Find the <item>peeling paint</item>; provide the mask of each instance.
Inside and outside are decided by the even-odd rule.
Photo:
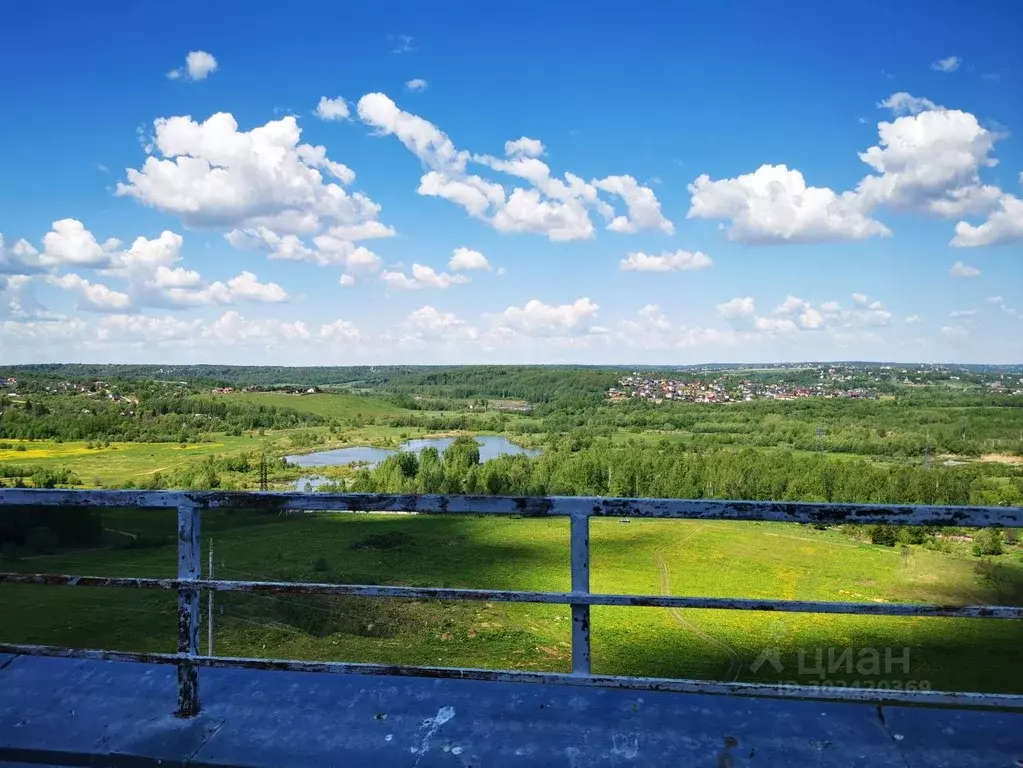
[[[424,720],[421,727],[425,732],[418,748],[413,747],[409,751],[418,755],[413,767],[418,766],[424,755],[428,752],[429,748],[430,742],[440,726],[452,719],[455,714],[454,708],[450,706],[446,706],[439,709],[435,717]]]

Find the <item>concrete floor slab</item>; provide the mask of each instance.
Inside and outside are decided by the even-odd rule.
[[[0,670],[0,760],[108,765],[245,766],[255,767],[368,765],[373,768],[447,766],[459,767],[548,766],[719,766],[812,765],[819,768],[1012,765],[1013,750],[1023,733],[1023,713],[877,707],[870,704],[792,701],[490,682],[219,669],[200,670],[201,714],[193,720],[176,719],[176,674],[172,667],[125,663],[19,657]]]

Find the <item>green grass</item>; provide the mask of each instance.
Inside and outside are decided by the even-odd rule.
[[[129,481],[138,481],[157,472],[165,472],[213,454],[223,455],[248,450],[257,450],[264,440],[251,436],[239,436],[218,435],[214,442],[181,444],[175,443],[113,443],[88,449],[86,441],[72,441],[60,443],[48,440],[29,441],[7,440],[14,445],[23,444],[27,449],[23,451],[7,450],[0,451],[0,464],[40,466],[46,468],[68,467],[78,474],[86,486],[117,487]]]
[[[410,412],[405,409],[379,398],[356,395],[321,393],[296,395],[267,392],[237,392],[218,396],[224,398],[253,404],[285,408],[314,414],[329,418],[374,417],[399,415]]]
[[[906,553],[858,542],[836,532],[791,525],[599,519],[591,523],[593,591],[848,601],[1023,604],[1023,564],[1015,554],[987,562],[914,548]],[[1021,622],[595,607],[592,612],[594,672],[724,679],[820,682],[818,677],[800,672],[799,657],[853,648],[854,663],[862,649],[876,648],[883,662],[885,649],[911,649],[909,674],[832,673],[827,679],[849,682],[927,681],[932,688],[1023,692],[1023,674],[1015,662],[1023,635]],[[568,528],[566,520],[374,515],[321,515],[286,517],[263,513],[205,513],[203,542],[213,538],[218,577],[568,591]],[[566,606],[218,594],[217,653],[230,655],[557,670],[570,669],[570,609]],[[170,651],[174,645],[175,595],[139,591],[7,586],[0,590],[4,607],[5,641]],[[94,551],[4,565],[19,570],[118,575],[172,576],[176,565],[173,546],[152,549]],[[173,513],[128,510],[108,513],[105,526],[150,535],[173,533]],[[755,673],[749,666],[765,649],[777,648],[784,668],[780,674],[765,664]]]

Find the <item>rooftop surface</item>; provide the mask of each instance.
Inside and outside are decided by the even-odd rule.
[[[426,768],[430,766],[489,768],[505,766],[708,766],[712,768],[774,766],[938,768],[1023,765],[1023,712],[946,709],[579,688],[571,686],[228,669],[200,669],[204,709],[196,718],[182,719],[173,716],[177,694],[175,669],[167,665],[21,656],[0,658],[0,768],[17,765],[356,766]]]

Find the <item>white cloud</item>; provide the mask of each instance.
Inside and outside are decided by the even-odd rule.
[[[914,314],[907,316],[904,320],[904,324],[917,324],[921,322],[921,319],[919,315]]]
[[[506,205],[496,213],[492,220],[494,228],[504,232],[525,232],[543,235],[556,242],[591,238],[595,232],[584,205],[578,200],[570,200],[562,202],[544,199],[538,190],[517,188],[512,193]]]
[[[365,247],[356,245],[352,240],[375,236],[388,236],[393,230],[376,233],[376,229],[368,223],[361,227],[336,227],[312,238],[312,247],[294,234],[281,235],[266,227],[232,230],[224,236],[232,246],[239,249],[259,250],[268,254],[270,259],[307,262],[321,266],[332,265],[341,265],[351,269],[373,271],[379,268],[381,261],[377,255]]]
[[[764,165],[752,174],[713,181],[705,173],[689,186],[692,199],[688,217],[728,220],[728,238],[751,243],[808,242],[861,239],[891,234],[885,225],[871,216],[880,205],[897,212],[915,212],[946,218],[985,214],[1000,206],[987,224],[975,228],[964,222],[959,225],[953,245],[1011,241],[1019,237],[1020,215],[1015,199],[994,186],[981,183],[980,170],[998,164],[991,155],[995,142],[1004,136],[982,127],[975,116],[965,111],[946,109],[927,99],[899,91],[878,104],[898,116],[890,122],[878,122],[878,144],[859,153],[859,158],[877,173],[865,176],[853,191],[837,193],[829,188],[808,187],[801,173],[783,166]]]
[[[144,280],[151,276],[159,267],[169,267],[181,260],[182,236],[170,231],[163,231],[158,238],[150,240],[143,237],[136,238],[129,249],[110,253],[107,262],[104,273],[132,280]]]
[[[561,336],[596,332],[591,322],[595,318],[600,306],[584,296],[571,304],[549,305],[535,299],[529,301],[522,308],[511,306],[499,315],[494,316],[498,327],[529,336]]]
[[[162,344],[194,341],[201,334],[202,320],[184,321],[171,316],[156,316],[136,314],[116,314],[105,317],[96,330],[96,338],[102,342],[147,344]]]
[[[388,97],[381,93],[369,93],[360,98],[356,109],[361,120],[374,127],[383,135],[394,135],[429,167],[435,170],[460,173],[465,170],[468,153],[458,151],[448,137],[433,124],[422,118],[402,110]]]
[[[753,324],[755,330],[766,333],[791,333],[797,330],[796,323],[787,318],[777,318],[755,317]]]
[[[838,195],[829,188],[807,187],[802,174],[783,165],[763,165],[756,172],[713,182],[707,174],[701,175],[688,187],[692,197],[688,218],[726,219],[731,222],[728,232],[728,239],[751,243],[820,242],[831,240],[860,240],[875,236],[890,236],[890,230],[880,222],[868,217],[859,198],[849,191]]]
[[[999,197],[998,208],[991,213],[986,221],[978,226],[974,226],[962,221],[957,223],[951,245],[958,248],[1008,244],[1023,240],[1023,200],[1006,193]]]
[[[994,205],[1000,193],[997,188],[980,184],[979,169],[998,163],[988,156],[999,136],[981,127],[976,117],[966,112],[935,107],[878,124],[879,144],[859,153],[860,159],[882,175],[865,177],[858,186],[857,193],[868,207],[883,204],[897,211],[915,211],[943,217],[949,217],[986,211]]]
[[[453,313],[440,311],[429,305],[425,305],[409,314],[404,323],[405,328],[411,331],[414,338],[421,339],[439,339],[451,341],[476,341],[479,336],[477,329],[458,317]]]
[[[42,267],[37,249],[24,239],[20,239],[8,248],[6,245],[2,234],[0,234],[0,275],[9,275],[30,274],[41,271]]]
[[[261,303],[282,303],[290,299],[285,290],[275,283],[260,283],[254,274],[244,271],[226,282],[216,281],[200,288],[195,282],[187,280],[188,275],[181,275],[186,279],[181,281],[184,284],[163,286],[160,293],[163,302],[171,306],[184,307],[224,304],[232,304],[240,302]]]
[[[334,121],[345,120],[350,117],[350,111],[347,102],[341,97],[331,98],[324,96],[320,98],[315,111],[315,115],[320,118],[327,121]]]
[[[951,312],[949,316],[952,318],[971,317],[978,315],[978,310],[974,309],[969,310],[956,310]]]
[[[267,303],[280,303],[289,300],[288,294],[277,283],[260,283],[254,274],[244,270],[238,275],[228,280],[227,284],[232,301],[243,301]]]
[[[183,79],[194,82],[203,80],[218,69],[218,64],[214,56],[204,51],[190,51],[186,56],[185,66],[168,72],[167,77],[172,80]]]
[[[93,283],[75,273],[69,273],[59,277],[49,275],[47,282],[68,291],[77,293],[82,301],[81,307],[97,311],[120,311],[128,308],[131,304],[131,297],[127,294],[113,290],[104,285],[97,283]]]
[[[413,92],[420,92],[426,90],[428,86],[426,79],[416,78],[406,82],[405,85],[406,89]]]
[[[748,319],[754,317],[756,311],[754,301],[752,297],[737,297],[725,302],[717,305],[717,311],[723,317],[730,320],[741,319]]]
[[[957,278],[970,278],[979,276],[981,274],[980,270],[972,266],[966,264],[962,261],[956,261],[949,270],[950,275]]]
[[[542,156],[545,151],[544,145],[540,140],[530,138],[523,136],[516,140],[512,140],[506,141],[504,146],[506,155],[510,157],[529,157],[534,158]]]
[[[624,233],[635,233],[644,229],[658,229],[667,234],[674,234],[674,225],[662,215],[659,201],[653,191],[648,187],[640,185],[632,176],[622,175],[620,176],[609,176],[600,180],[595,180],[591,183],[599,189],[620,196],[625,202],[628,215],[615,217],[608,225],[609,230]]]
[[[220,344],[243,344],[255,342],[267,347],[281,346],[292,342],[309,340],[313,335],[303,321],[287,322],[276,319],[248,320],[233,310],[229,310],[211,324],[202,330],[202,337]]]
[[[953,325],[951,326],[945,326],[941,327],[940,331],[945,337],[954,342],[963,342],[970,338],[970,333],[968,329],[961,325]]]
[[[893,114],[897,115],[906,114],[917,114],[924,111],[930,110],[939,109],[939,106],[927,98],[916,97],[906,92],[898,92],[893,94],[878,104],[878,108],[886,108],[891,110]]]
[[[362,335],[356,326],[350,322],[340,319],[328,324],[321,325],[317,334],[318,338],[337,343],[350,343],[359,341]]]
[[[869,297],[865,294],[861,293],[853,293],[851,296],[855,305],[860,306],[867,306]]]
[[[448,268],[454,271],[487,270],[491,270],[491,266],[487,259],[481,252],[464,247],[456,248],[448,264]]]
[[[43,237],[44,250],[39,259],[39,263],[45,266],[69,265],[91,267],[105,266],[109,263],[111,254],[121,246],[121,242],[111,237],[101,245],[90,231],[79,220],[67,218],[53,222],[51,231]]]
[[[237,229],[264,227],[282,233],[313,233],[325,226],[356,226],[376,219],[380,207],[360,192],[349,194],[337,183],[324,181],[324,172],[344,184],[351,183],[355,174],[344,165],[329,160],[323,147],[300,143],[301,132],[294,117],[288,116],[247,131],[240,131],[233,115],[219,112],[200,124],[189,117],[161,118],[155,121],[154,150],[164,157],[149,156],[140,170],[128,169],[126,181],[118,183],[115,194],[134,198],[165,213],[178,215],[187,227]]]
[[[984,299],[985,303],[996,304],[1003,304],[1004,300],[1002,296],[991,296]]]
[[[340,286],[345,287],[350,287],[356,283],[355,277],[346,273],[340,275],[338,282]]]
[[[649,255],[642,252],[633,252],[628,254],[626,258],[620,260],[620,268],[625,271],[644,271],[659,272],[700,270],[711,266],[713,262],[710,257],[699,251],[693,252],[679,250],[675,252],[665,252],[658,256]]]
[[[506,158],[472,154],[456,148],[450,138],[433,124],[419,116],[403,111],[384,93],[369,93],[358,101],[358,116],[382,135],[394,135],[427,166],[417,190],[419,195],[441,197],[462,206],[468,214],[503,232],[531,233],[543,235],[554,241],[588,239],[594,236],[594,227],[588,214],[591,207],[607,220],[609,230],[632,233],[645,229],[659,229],[668,233],[673,232],[673,224],[661,215],[659,202],[651,189],[639,184],[631,176],[611,176],[590,182],[568,172],[563,179],[553,177],[548,166],[536,158],[544,152],[542,141],[524,137],[505,143]],[[532,188],[514,187],[508,191],[503,185],[466,171],[470,162],[528,181]],[[598,196],[600,191],[621,198],[626,205],[626,215],[615,216],[613,206]]]
[[[391,271],[384,271],[381,276],[382,281],[390,288],[409,290],[416,290],[432,288],[439,289],[446,289],[453,285],[462,284],[469,282],[468,278],[463,275],[454,275],[436,272],[433,268],[418,264],[413,264],[411,270],[411,277],[407,276],[403,272]]]
[[[145,282],[147,287],[159,290],[175,288],[191,288],[199,286],[203,280],[198,272],[179,267],[171,268],[161,265],[156,268],[151,279]]]
[[[959,56],[952,55],[934,62],[930,66],[934,70],[946,73],[952,72],[958,69],[961,65],[962,62]]]

